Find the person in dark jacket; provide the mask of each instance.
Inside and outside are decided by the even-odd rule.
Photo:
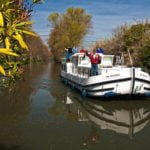
[[[70,62],[70,59],[73,54],[72,49],[73,48],[65,48],[65,52],[66,62]]]
[[[98,47],[96,51],[98,54],[104,54],[104,49],[100,47]]]

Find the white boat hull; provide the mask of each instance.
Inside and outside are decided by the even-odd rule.
[[[72,87],[77,89],[84,95],[95,97],[100,97],[104,96],[105,97],[109,97],[121,95],[141,95],[150,96],[150,78],[149,74],[144,72],[139,68],[119,67],[113,67],[111,68],[102,68],[100,74],[95,76],[89,76],[86,74],[80,74],[71,72],[61,71],[61,77],[62,79],[66,84],[70,84]]]

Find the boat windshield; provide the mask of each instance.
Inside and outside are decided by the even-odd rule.
[[[101,58],[101,66],[104,67],[112,67],[113,65],[114,59],[114,55],[102,55]]]
[[[77,53],[77,54],[72,56],[71,61],[74,65],[80,67],[91,68],[91,65],[90,58],[83,53]]]

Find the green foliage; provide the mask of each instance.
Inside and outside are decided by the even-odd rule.
[[[131,27],[124,35],[124,39],[126,46],[131,46],[135,44],[141,40],[145,30],[144,29],[144,25],[142,24],[138,24],[131,26]]]
[[[134,63],[134,65],[138,65],[138,66],[140,65],[146,67],[146,63],[149,64],[149,60],[147,56],[145,56],[149,54],[148,50],[149,52],[150,48],[149,50],[150,44],[150,37],[149,39],[150,33],[150,24],[147,22],[143,23],[138,23],[134,25],[133,25],[125,32],[123,37],[124,41],[124,46],[128,48],[131,52]]]
[[[28,20],[33,10],[32,9],[33,4],[41,2],[40,0],[33,1],[33,2],[26,0],[2,0],[4,1],[0,1],[0,73],[7,76],[9,75],[7,73],[10,68],[12,71],[10,80],[11,79],[15,79],[17,74],[18,74],[18,68],[17,70],[18,65],[16,65],[16,64],[21,57],[16,58],[13,56],[21,56],[23,52],[24,49],[28,50],[28,47],[25,41],[24,40],[24,35],[36,36],[36,34],[30,31],[31,29],[32,22]]]
[[[118,53],[118,52],[122,54],[123,53],[125,57],[127,65],[129,65],[130,64],[129,59],[128,50],[130,51],[134,66],[140,66],[149,69],[150,67],[150,23],[147,21],[143,22],[139,22],[135,24],[129,26],[125,25],[120,27],[116,29],[112,38],[113,39],[107,40],[106,40],[100,45],[107,49],[110,49],[109,53]]]
[[[51,49],[54,56],[58,61],[64,52],[65,47],[71,47],[80,45],[83,39],[88,32],[91,27],[91,16],[84,11],[84,9],[80,8],[68,8],[66,12],[64,14],[54,13],[53,13],[49,15],[48,19],[52,24],[53,29],[52,29],[50,34],[48,43],[50,48]]]
[[[148,69],[150,73],[150,43],[149,46],[144,47],[141,53],[140,60],[140,65],[144,68]]]

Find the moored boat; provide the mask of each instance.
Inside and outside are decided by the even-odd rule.
[[[122,65],[123,60],[121,57],[112,55],[101,55],[101,62],[98,66],[98,74],[94,76],[90,76],[91,65],[90,58],[83,53],[75,53],[71,58],[71,62],[66,62],[65,59],[62,59],[62,68],[60,76],[61,76],[62,81],[63,81],[67,84],[71,85],[72,88],[75,88],[79,90],[82,94],[83,95],[95,97],[109,97],[123,95],[136,96],[134,95],[150,96],[150,76],[148,72],[144,72],[141,68],[135,67],[130,67],[123,65]]]

